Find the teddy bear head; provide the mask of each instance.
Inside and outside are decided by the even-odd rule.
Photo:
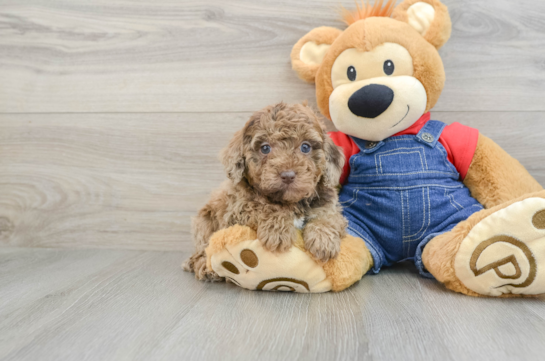
[[[379,141],[408,128],[436,104],[444,86],[445,77],[444,68],[438,50],[450,38],[451,22],[447,8],[437,0],[405,0],[394,8],[396,0],[389,0],[383,7],[383,0],[378,0],[373,6],[364,4],[352,12],[344,10],[344,19],[349,27],[343,31],[330,27],[319,27],[312,30],[300,39],[294,46],[291,54],[292,66],[302,80],[315,83],[318,106],[323,115],[332,120],[337,129],[349,135],[371,141]]]

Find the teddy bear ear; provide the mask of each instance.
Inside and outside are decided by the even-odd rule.
[[[396,7],[392,15],[394,19],[407,23],[423,36],[426,40],[438,49],[446,43],[450,37],[452,25],[447,7],[438,0],[405,0]]]
[[[330,27],[319,27],[312,30],[300,39],[294,46],[291,53],[291,57],[292,67],[301,79],[310,82],[314,82],[317,71],[325,55],[334,41],[342,32],[341,30]]]

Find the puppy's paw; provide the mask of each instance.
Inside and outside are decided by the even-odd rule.
[[[258,230],[258,239],[260,239],[265,249],[266,249],[272,252],[286,252],[292,247],[295,240],[297,236],[295,227],[278,230],[274,228],[270,229],[268,228],[260,227]]]
[[[204,251],[202,251],[194,254],[181,265],[184,271],[190,272],[194,272],[197,280],[208,282],[218,282],[224,279],[218,275],[213,271],[207,269],[206,264],[206,255]]]
[[[309,224],[305,228],[303,236],[305,244],[305,247],[316,259],[325,263],[331,259],[337,257],[340,251],[341,239],[337,233],[316,225]]]

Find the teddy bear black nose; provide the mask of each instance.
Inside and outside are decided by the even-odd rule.
[[[391,104],[394,98],[394,92],[387,86],[376,84],[371,84],[366,86],[365,86],[353,93],[348,100],[348,107],[352,113],[358,116],[366,118],[375,118],[380,115],[385,111],[386,111]]]

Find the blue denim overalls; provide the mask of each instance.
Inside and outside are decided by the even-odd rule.
[[[432,277],[425,271],[422,261],[422,252],[426,244],[436,236],[450,230],[457,224],[483,208],[470,194],[469,190],[462,182],[456,169],[447,159],[447,152],[438,140],[446,124],[433,120],[427,122],[417,135],[404,135],[391,137],[377,143],[353,138],[361,151],[350,158],[350,174],[339,195],[344,215],[349,222],[348,233],[364,240],[374,259],[373,273],[378,273],[382,266],[388,266],[403,260],[413,260],[422,275]]]

